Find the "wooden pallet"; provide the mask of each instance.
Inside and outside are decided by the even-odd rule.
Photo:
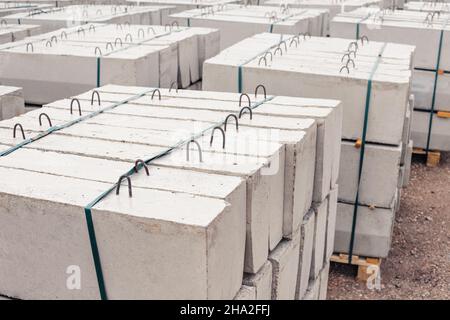
[[[361,257],[353,254],[350,264],[358,267],[357,280],[365,282],[372,273],[367,271],[369,266],[375,266],[380,267],[382,259],[381,258]],[[349,260],[349,254],[333,254],[330,260],[337,263],[348,264]]]
[[[429,167],[436,167],[439,165],[440,159],[440,155],[441,155],[440,151],[433,151],[429,150],[428,152],[428,156],[426,151],[427,150],[425,150],[421,148],[413,148],[413,154],[421,155],[427,155],[426,165]]]

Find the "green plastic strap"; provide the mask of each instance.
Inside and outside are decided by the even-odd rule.
[[[101,194],[84,208],[90,242],[91,249],[93,257],[101,300],[108,300],[106,289],[98,246],[92,216],[92,208],[106,197],[117,187],[117,182],[113,186]],[[206,132],[219,125],[223,125],[224,121],[216,123],[205,129],[196,135],[192,136],[187,139],[180,141],[174,145],[156,155],[151,157],[143,162],[147,165],[153,161],[167,155],[176,149],[186,144],[193,139],[200,137]],[[254,109],[274,98],[273,95],[251,106],[251,109]],[[133,167],[123,175],[130,176],[136,173]],[[140,163],[138,169],[144,166]]]
[[[377,59],[373,67],[369,77],[367,88],[365,104],[364,118],[362,136],[361,140],[362,140],[359,163],[358,174],[357,190],[354,205],[352,224],[350,241],[349,248],[349,255],[348,262],[350,265],[352,257],[354,246],[356,226],[358,211],[359,196],[363,165],[364,161],[366,139],[368,124],[371,97],[372,89],[372,79],[377,69],[381,59],[383,53],[386,47],[387,43],[385,43],[381,49]]]
[[[356,40],[360,39],[360,24],[366,20],[370,17],[372,16],[372,14],[368,14],[367,16],[363,18],[359,21],[356,24]]]
[[[97,57],[97,72],[96,87],[98,88],[102,85],[100,84],[101,82],[101,61],[100,57]]]
[[[437,85],[439,74],[439,70],[441,57],[442,47],[443,42],[444,30],[448,20],[444,23],[444,24],[440,33],[440,38],[439,43],[437,60],[436,65],[434,81],[432,98],[431,107],[429,115],[429,119],[428,130],[426,148],[425,153],[426,151],[426,156],[428,156],[431,139],[432,126],[433,120],[433,116],[435,107],[436,97]]]
[[[238,65],[238,77],[237,81],[238,91],[240,93],[242,93],[243,81],[243,69],[242,67],[246,64],[250,62],[259,56],[263,54],[277,46],[283,41],[283,34],[280,34],[280,39],[279,43],[268,48],[254,56],[242,63],[243,64]],[[295,37],[290,38],[291,39]]]

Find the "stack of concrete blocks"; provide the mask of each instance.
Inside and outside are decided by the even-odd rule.
[[[18,13],[25,13],[30,14],[38,12],[47,9],[52,8],[52,5],[48,4],[49,3],[41,4],[37,4],[27,3],[23,1],[21,2],[16,2],[12,3],[6,2],[0,2],[0,17],[2,17]]]
[[[31,14],[27,12],[17,13],[3,17],[3,19],[10,23],[41,25],[41,32],[50,32],[58,29],[83,25],[93,23],[108,23],[125,24],[148,25],[165,25],[173,7],[167,6],[144,6],[104,5],[75,5],[65,7],[46,9]]]
[[[0,120],[9,119],[15,117],[24,113],[25,111],[25,105],[22,90],[21,88],[6,86],[0,86]]]
[[[389,43],[359,41],[356,55],[346,53],[355,46],[350,40],[331,38],[313,38],[284,35],[281,43],[279,35],[266,33],[247,39],[224,51],[217,56],[206,61],[204,67],[203,90],[231,91],[248,90],[259,84],[263,84],[271,94],[338,99],[344,104],[339,176],[339,198],[336,228],[335,252],[348,253],[357,188],[359,162],[369,75],[373,74],[364,163],[360,188],[354,254],[372,257],[386,257],[390,248],[392,228],[397,200],[402,149],[408,140],[403,133],[407,115],[411,82],[411,69],[414,47]],[[350,54],[351,60],[345,60]]]
[[[196,27],[205,27],[216,28],[220,30],[220,48],[222,50],[248,37],[261,32],[267,32],[297,34],[301,33],[318,36],[323,36],[329,22],[329,14],[327,10],[317,9],[295,9],[276,8],[268,6],[248,6],[228,4],[215,8],[189,10],[181,13],[173,14],[169,17],[181,25]]]
[[[190,147],[190,160],[186,159],[186,145],[176,149],[166,156],[156,159],[149,167],[150,178],[146,177],[144,170],[132,176],[133,198],[129,198],[125,185],[119,196],[109,195],[92,209],[107,290],[110,298],[217,298],[294,299],[299,278],[308,280],[311,266],[306,269],[305,258],[317,264],[331,248],[325,246],[332,241],[327,224],[327,215],[334,215],[336,204],[332,191],[323,203],[311,205],[313,198],[328,189],[333,171],[338,165],[332,140],[339,128],[341,107],[338,101],[269,96],[267,100],[261,92],[251,103],[254,108],[250,119],[248,110],[239,119],[238,132],[232,118],[227,124],[224,147],[217,131],[214,143],[210,144],[211,130],[215,123],[222,122],[229,114],[238,115],[241,110],[238,94],[160,89],[162,96],[150,88],[107,85],[98,89],[99,96],[89,92],[78,96],[83,117],[103,108],[102,113],[50,134],[0,158],[0,171],[10,182],[1,186],[0,197],[8,197],[6,211],[30,206],[20,214],[2,214],[2,247],[11,254],[0,266],[2,274],[9,275],[0,279],[0,293],[9,297],[24,298],[97,298],[98,294],[82,212],[83,207],[107,188],[138,159],[157,155],[179,142],[205,130],[205,134],[196,139],[202,150],[201,161],[194,145]],[[16,118],[0,122],[0,151],[23,141],[20,133],[13,140],[12,131],[16,123],[22,124],[26,139],[35,136],[52,126],[61,125],[79,118],[78,104],[70,111],[71,99],[63,99]],[[64,269],[75,264],[83,269],[85,279],[81,290],[66,290]],[[47,259],[36,256],[32,263],[22,263],[35,249],[34,244]],[[316,278],[321,280],[321,289],[326,288],[327,268],[325,264]],[[44,121],[40,126],[38,119],[43,112],[50,117],[51,124]],[[49,269],[64,270],[60,273],[48,273]],[[29,156],[35,160],[31,166],[27,164]]]
[[[73,5],[87,4],[89,0],[0,0],[0,3],[7,3],[14,6],[18,4],[21,5],[41,5],[43,4],[54,7],[59,7]]]
[[[392,0],[271,0],[263,2],[265,6],[277,6],[286,8],[319,9],[324,9],[329,11],[329,15],[330,19],[331,19],[340,13],[354,10],[358,8],[365,7],[377,6],[381,8],[385,8],[392,5]],[[325,28],[326,32],[325,35],[329,35],[329,24],[328,22]]]
[[[34,25],[30,25],[8,24],[5,20],[0,20],[0,44],[2,44],[16,41],[21,40],[27,37],[41,33],[40,32],[40,26]]]
[[[373,9],[362,8],[349,13],[340,14],[331,21],[331,35],[335,37],[355,38],[357,26],[359,23],[359,34],[367,36],[370,40],[391,42],[407,44],[416,46],[416,52],[414,60],[414,71],[412,91],[415,97],[415,102],[412,129],[412,139],[415,147],[426,148],[429,131],[430,115],[432,119],[431,135],[429,149],[433,150],[450,151],[450,95],[449,91],[450,81],[450,48],[449,33],[450,27],[448,23],[450,15],[446,13],[437,13],[401,10],[393,11],[380,11]],[[435,96],[434,113],[430,113],[432,105],[439,51],[440,46],[441,49]]]
[[[171,12],[176,13],[183,12],[183,11],[195,9],[201,9],[205,11],[211,10],[207,8],[213,7],[216,9],[227,4],[236,4],[242,2],[239,0],[126,0],[126,3],[130,5],[140,5],[144,6],[153,5],[166,5],[173,6],[176,8]]]
[[[200,80],[203,61],[219,52],[219,32],[213,29],[177,27],[92,24],[88,26],[60,30],[50,33],[29,38],[10,44],[0,46],[0,83],[23,87],[27,104],[41,105],[52,101],[83,92],[99,85],[108,83],[129,85],[186,88]]]
[[[405,4],[404,9],[407,10],[413,11],[436,12],[450,12],[450,4],[447,2],[441,1],[443,2],[435,1],[409,1],[409,2]]]

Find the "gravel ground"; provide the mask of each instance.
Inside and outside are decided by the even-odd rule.
[[[332,263],[330,273],[328,295],[329,299],[450,299],[450,153],[441,155],[441,162],[439,167],[433,168],[426,167],[421,157],[413,157],[411,179],[407,188],[403,189],[401,199],[401,207],[396,216],[396,223],[394,229],[393,242],[389,257],[381,262],[381,288],[372,290],[368,289],[365,283],[355,281],[356,267],[347,265]]]

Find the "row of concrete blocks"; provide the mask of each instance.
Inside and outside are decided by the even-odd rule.
[[[86,26],[63,29],[25,39],[21,41],[0,46],[0,62],[2,69],[0,76],[0,83],[23,87],[27,103],[40,105],[84,92],[100,84],[117,83],[115,84],[163,87],[186,88],[201,79],[203,61],[219,52],[219,32],[213,29],[176,27],[128,25],[92,24]]]
[[[253,119],[240,118],[238,133],[227,131],[227,148],[223,151],[217,143],[210,149],[208,139],[197,139],[203,150],[203,162],[185,160],[185,150],[179,150],[153,162],[158,169],[148,178],[142,173],[133,177],[133,198],[139,202],[129,201],[125,191],[118,196],[109,196],[93,209],[108,289],[113,297],[168,297],[233,298],[241,285],[245,250],[245,271],[258,271],[267,258],[268,249],[274,250],[282,237],[293,238],[313,197],[326,197],[332,181],[331,174],[338,166],[333,155],[333,141],[324,136],[323,126],[326,122],[334,129],[329,133],[338,143],[339,103],[335,101],[320,101],[318,107],[307,107],[316,101],[274,96],[271,104],[264,104],[253,111]],[[194,130],[205,129],[232,112],[239,112],[239,95],[213,92],[175,91],[161,90],[164,96],[160,101],[152,90],[141,96],[143,88],[109,86],[99,89],[102,108],[132,96],[135,100],[75,125],[51,134],[1,158],[2,174],[8,181],[2,188],[5,203],[20,207],[24,204],[37,212],[49,202],[55,205],[43,215],[37,213],[21,223],[14,215],[2,214],[5,238],[1,242],[7,252],[14,252],[8,261],[1,264],[4,273],[11,275],[2,280],[2,294],[18,298],[43,297],[96,297],[95,275],[89,256],[87,234],[80,215],[80,206],[116,180],[134,160],[146,154],[158,153],[177,142],[176,130]],[[69,111],[71,100],[62,100],[18,118],[0,122],[3,148],[21,141],[8,136],[17,120],[26,128],[25,135],[29,137],[45,130],[46,125],[39,126],[37,119],[41,112],[48,114],[54,126],[78,118],[76,104],[72,116]],[[35,246],[56,250],[61,242],[51,242],[49,238],[67,239],[72,234],[85,235],[82,240],[67,243],[72,258],[51,255],[44,261],[34,261],[30,264],[21,263],[30,253],[28,230],[37,227],[39,236],[33,236]],[[80,261],[81,270],[87,270],[87,283],[80,292],[68,292],[62,285],[62,274],[48,280],[43,272],[49,267],[59,269],[70,261]],[[90,93],[78,96],[83,115],[98,110],[97,97],[92,105]],[[207,255],[207,276],[200,271],[205,269],[202,245],[194,243],[204,229],[209,235]],[[135,261],[137,255],[145,260],[145,265],[161,277],[147,279],[140,263],[131,265],[126,261]],[[243,146],[237,139],[254,130],[261,132],[249,146]],[[317,122],[322,126],[316,143],[316,122],[302,115],[309,110],[317,110]],[[126,229],[136,236],[125,241],[109,241],[112,235],[118,240]],[[292,107],[297,119],[290,119],[279,113]],[[161,232],[147,232],[144,219],[154,217],[151,228]],[[261,171],[267,165],[280,168],[271,174],[265,174]],[[31,289],[42,280],[46,279],[44,292]],[[27,282],[18,282],[17,272],[32,279]],[[178,281],[176,288],[166,285],[176,274]],[[269,129],[280,129],[280,136],[268,136]],[[174,216],[165,217],[164,206],[168,206]],[[179,223],[182,227],[173,229],[167,219]],[[179,233],[177,237],[166,238],[165,231]],[[142,217],[123,217],[129,211]],[[60,229],[48,222],[49,217],[56,224],[63,223]],[[265,149],[259,150],[254,146],[263,142]],[[12,181],[27,181],[26,185],[17,185]],[[145,210],[138,208],[141,201],[145,201]],[[144,245],[148,242],[158,243],[158,247]],[[264,102],[263,95],[258,95],[256,101]],[[68,225],[78,230],[74,232],[66,230]],[[160,196],[158,206],[151,201]],[[124,269],[132,276],[124,278]],[[61,214],[60,202],[66,204]],[[198,217],[188,214],[198,210]],[[135,291],[137,281],[142,289]],[[123,289],[125,280],[130,288]],[[216,218],[208,223],[209,215]],[[16,211],[8,205],[7,211]],[[326,180],[323,172],[329,172]],[[78,193],[84,192],[83,200]],[[209,289],[203,290],[206,282]],[[149,209],[153,216],[147,216]]]
[[[323,203],[313,205],[310,211],[306,214],[300,227],[291,239],[283,239],[277,247],[270,254],[268,260],[256,274],[244,274],[243,284],[235,299],[262,300],[288,300],[297,299],[304,300],[317,299],[326,300],[330,259],[333,252],[336,215],[337,186],[335,186]]]
[[[40,26],[32,25],[7,24],[6,25],[2,23],[0,27],[0,44],[8,43],[20,40],[30,36],[36,35],[40,33]],[[0,21],[4,21],[1,18]]]
[[[450,85],[450,74],[446,71],[450,71],[450,49],[448,32],[443,32],[449,29],[444,22],[449,16],[448,12],[441,13],[438,18],[430,22],[434,27],[430,28],[426,21],[428,12],[406,11],[401,11],[382,13],[374,9],[362,9],[338,15],[331,23],[331,35],[337,37],[354,38],[357,23],[360,27],[360,35],[364,35],[375,41],[385,41],[415,45],[416,49],[412,86],[412,92],[415,97],[415,107],[412,128],[412,134],[414,146],[420,148],[426,148],[430,134],[429,149],[445,151],[450,150],[450,118],[448,113],[450,109],[450,95],[448,89]],[[439,66],[440,70],[435,84],[437,60],[440,55]],[[434,113],[430,114],[427,110],[430,110],[434,100]],[[433,117],[431,133],[429,129],[430,117]],[[359,24],[360,19],[368,16],[372,15]],[[441,38],[442,33],[442,45],[439,45]],[[386,23],[381,22],[381,16]],[[442,51],[438,54],[439,48]]]
[[[286,12],[282,7],[260,6],[247,6],[228,4],[227,5],[211,11],[206,14],[203,9],[194,9],[170,15],[171,19],[181,25],[186,26],[214,28],[220,30],[221,35],[220,44],[221,51],[222,50],[246,38],[262,32],[272,32],[280,34],[307,34],[315,36],[326,36],[329,22],[329,14],[328,10],[314,8],[306,9],[292,8]]]
[[[9,119],[24,113],[25,111],[25,107],[22,89],[21,88],[6,86],[0,86],[0,120]]]

